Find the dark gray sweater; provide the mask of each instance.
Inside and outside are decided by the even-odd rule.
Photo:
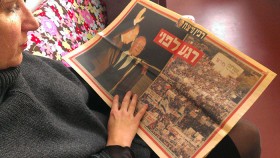
[[[62,158],[67,157],[71,158],[86,157],[98,153],[95,157],[109,157],[111,149],[105,148],[107,136],[107,117],[100,113],[89,109],[88,104],[89,95],[87,90],[75,75],[61,64],[61,63],[44,58],[40,58],[24,53],[24,58],[21,67],[0,71],[0,157],[11,158],[23,157],[30,158],[35,158],[44,157],[49,158],[53,157]],[[137,157],[148,157],[149,150],[144,143],[136,143],[141,141],[137,140],[132,147]],[[127,149],[120,149],[112,147],[114,151],[127,153]]]

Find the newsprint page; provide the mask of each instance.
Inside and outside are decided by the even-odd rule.
[[[252,105],[273,79],[276,74],[239,51],[219,39],[201,26],[188,19],[183,19],[182,16],[147,0],[133,0],[117,18],[114,22],[88,42],[67,55],[64,59],[79,73],[110,107],[113,96],[118,93],[121,99],[128,90],[139,95],[139,106],[148,103],[149,107],[140,125],[138,133],[153,150],[161,157],[176,157],[180,158],[195,157],[205,157],[231,129]]]

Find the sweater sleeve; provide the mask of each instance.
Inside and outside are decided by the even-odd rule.
[[[129,147],[113,146],[108,146],[104,148],[99,154],[92,155],[88,158],[135,158],[134,154],[130,148]]]

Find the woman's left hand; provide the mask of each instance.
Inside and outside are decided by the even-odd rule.
[[[107,146],[115,145],[119,145],[125,147],[125,146],[130,147],[133,139],[135,136],[138,129],[138,127],[142,118],[148,107],[148,105],[144,105],[135,115],[134,113],[136,108],[137,102],[137,95],[135,94],[132,96],[132,92],[128,91],[130,92],[127,92],[122,102],[122,106],[119,106],[119,97],[116,95],[113,100],[113,103],[111,109],[108,125],[108,135]]]

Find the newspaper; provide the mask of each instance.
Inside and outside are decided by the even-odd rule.
[[[92,39],[69,54],[64,58],[85,80],[100,96],[110,107],[113,95],[117,94],[121,97],[129,90],[139,95],[139,106],[148,103],[149,107],[140,125],[138,133],[149,146],[161,157],[205,157],[231,129],[251,106],[273,79],[276,74],[226,43],[216,37],[204,28],[191,20],[182,18],[182,16],[147,0],[133,0],[129,4],[113,23],[108,26],[105,30],[99,33]]]

